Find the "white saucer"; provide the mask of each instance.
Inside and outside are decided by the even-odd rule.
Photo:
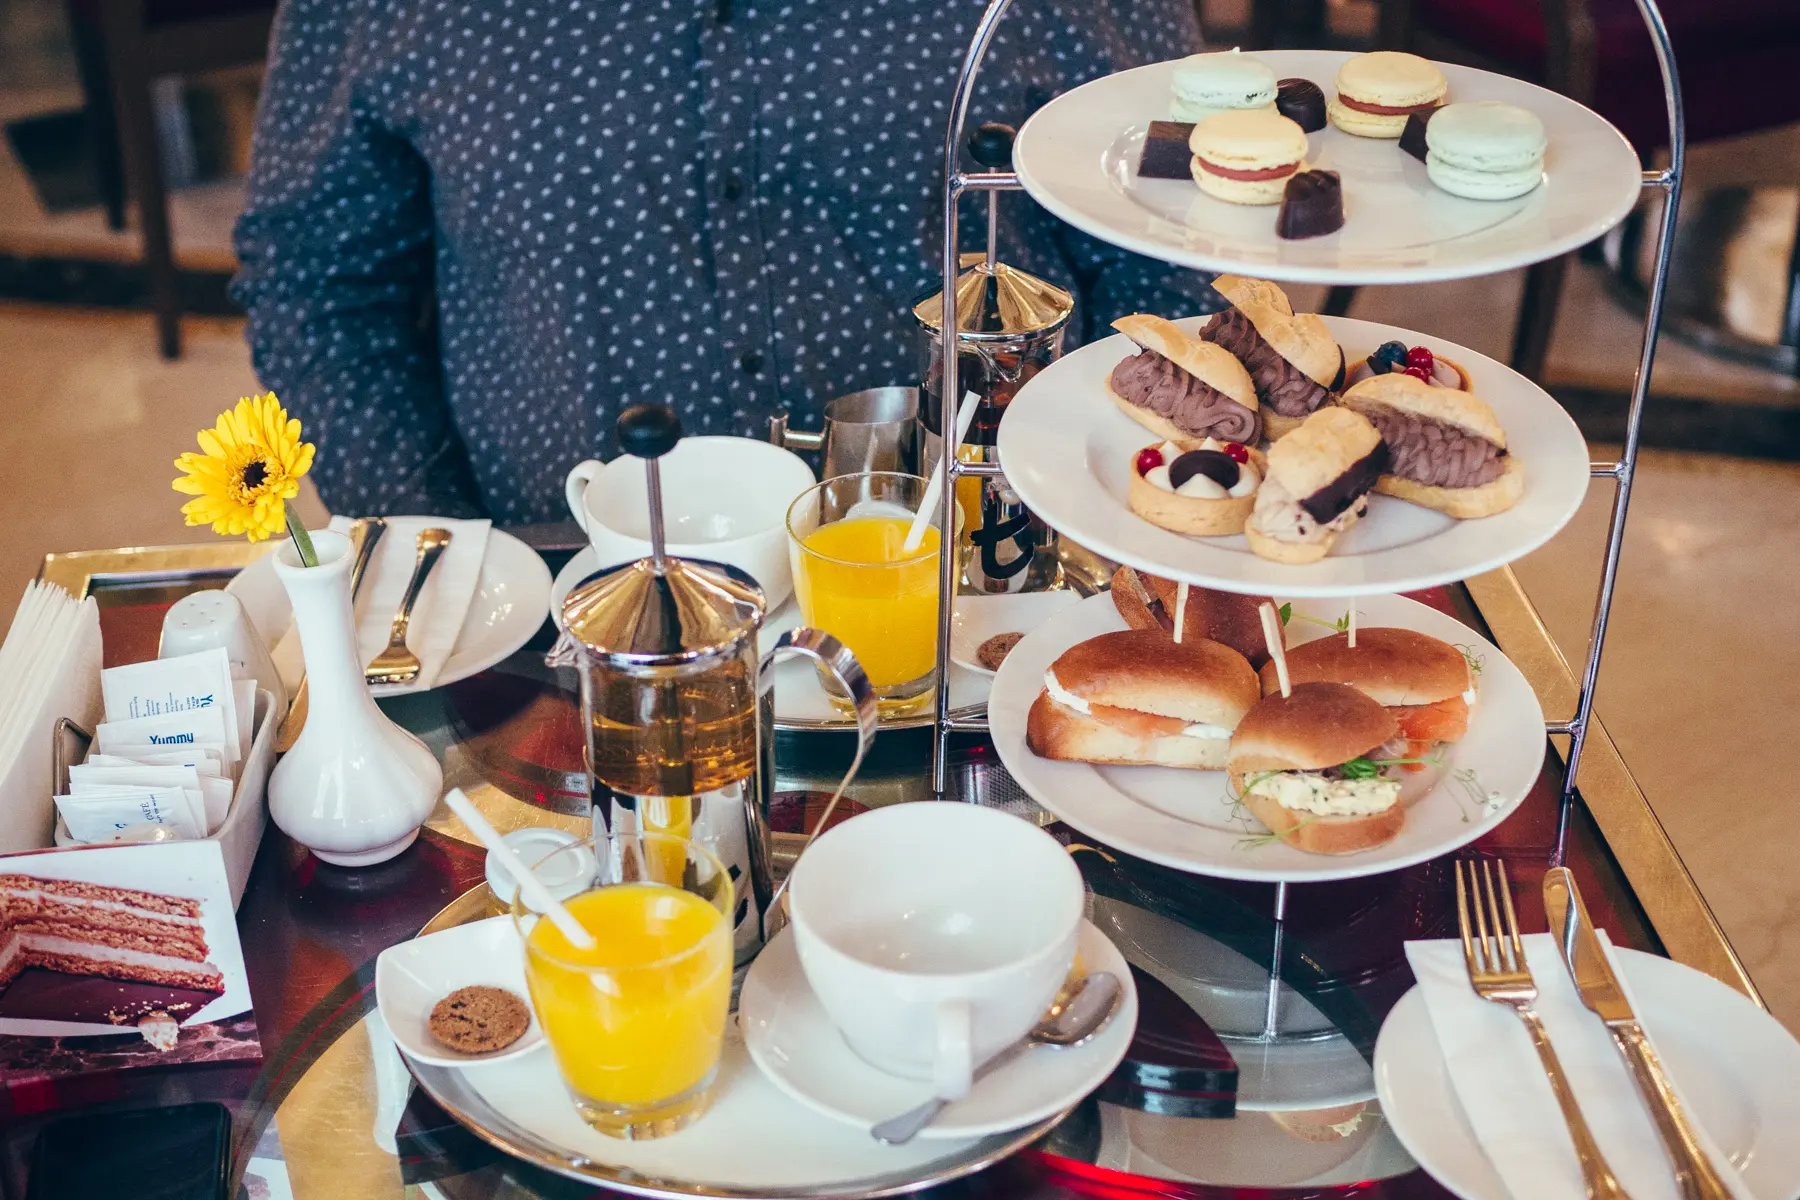
[[[786,730],[854,730],[854,719],[834,707],[811,662],[794,658],[775,667],[775,704],[776,728]],[[597,554],[590,545],[577,552],[556,576],[549,589],[549,611],[552,619],[560,630],[562,602],[575,586],[600,569]],[[986,703],[991,674],[967,669],[954,663],[951,669],[951,703],[953,708]],[[766,618],[758,636],[759,653],[766,654],[780,634],[802,625],[797,602],[791,597]],[[902,729],[932,725],[934,715],[929,707],[911,716],[883,719],[882,729]]]
[[[791,932],[783,931],[755,960],[742,988],[738,1018],[748,1052],[762,1072],[782,1091],[813,1110],[865,1131],[884,1119],[909,1110],[931,1096],[930,1085],[888,1075],[861,1060],[842,1039],[807,984]],[[949,1105],[919,1139],[958,1140],[979,1137],[1029,1125],[1067,1109],[1101,1085],[1124,1058],[1134,1035],[1138,1001],[1125,958],[1095,926],[1083,922],[1077,953],[1086,971],[1111,971],[1125,988],[1120,1006],[1108,1026],[1088,1044],[1068,1049],[1037,1047],[977,1085],[969,1095]]]
[[[477,586],[455,645],[433,687],[442,687],[487,670],[519,650],[540,630],[548,610],[552,584],[549,569],[537,552],[517,538],[496,528],[490,530]],[[273,569],[273,556],[265,555],[237,574],[225,589],[239,598],[254,627],[273,651],[292,623],[292,606]],[[430,690],[415,684],[371,685],[371,693],[379,698]],[[283,679],[291,694],[298,688],[299,677],[287,678]]]
[[[1692,968],[1652,954],[1615,947],[1613,954],[1646,1023],[1657,1031],[1658,1050],[1696,1119],[1739,1169],[1748,1194],[1760,1197],[1800,1196],[1800,1101],[1793,1083],[1800,1074],[1800,1047],[1775,1017],[1727,985]],[[1510,1200],[1511,1195],[1481,1147],[1456,1097],[1421,989],[1414,987],[1391,1010],[1378,1037],[1374,1057],[1375,1080],[1384,1113],[1404,1146],[1439,1183],[1466,1200]],[[1562,970],[1554,960],[1537,970]]]
[[[377,1007],[399,1049],[414,1060],[438,1066],[459,1067],[495,1063],[527,1053],[545,1044],[534,1012],[525,1033],[508,1047],[486,1054],[461,1053],[443,1045],[428,1032],[429,1013],[438,1002],[458,988],[477,985],[504,988],[531,1009],[524,972],[523,949],[510,917],[498,916],[403,942],[384,950],[377,959],[375,976]]]
[[[1051,616],[1076,603],[1081,598],[1076,591],[1061,589],[1056,591],[997,595],[958,595],[952,625],[951,658],[958,666],[991,677],[994,671],[980,664],[976,653],[983,642],[1001,633],[1027,633]]]

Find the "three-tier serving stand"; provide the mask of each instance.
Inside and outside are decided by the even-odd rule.
[[[1670,262],[1685,156],[1685,124],[1676,65],[1666,25],[1655,0],[1634,0],[1652,40],[1664,86],[1670,148],[1668,167],[1642,172],[1642,188],[1662,194],[1653,271],[1636,374],[1632,386],[1622,450],[1617,460],[1590,463],[1591,476],[1612,480],[1615,488],[1589,642],[1572,716],[1546,722],[1546,735],[1568,738],[1551,864],[1562,864],[1582,756],[1593,718],[1594,700],[1619,565]],[[968,112],[980,67],[999,24],[1014,0],[990,0],[972,37],[955,85],[944,146],[944,192],[942,258],[944,307],[939,324],[943,428],[953,430],[957,408],[959,355],[956,281],[959,276],[959,204],[966,193],[979,192],[990,195],[989,241],[994,237],[992,194],[1023,189],[1017,172],[1008,170],[963,171],[962,154]],[[951,708],[948,669],[939,670],[936,693],[933,785],[940,796],[948,789],[950,741],[957,732],[988,732],[987,715],[956,711]],[[1289,883],[1275,884],[1270,970],[1261,1041],[1285,1040],[1277,1018]],[[955,528],[956,479],[963,476],[991,476],[1003,473],[999,462],[964,462],[948,451],[939,455],[943,530]],[[955,599],[960,571],[959,555],[942,554],[936,661],[949,664]]]

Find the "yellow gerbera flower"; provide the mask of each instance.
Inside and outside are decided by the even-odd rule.
[[[183,504],[182,511],[189,526],[210,524],[217,534],[244,535],[254,542],[282,533],[287,526],[285,502],[297,496],[300,480],[312,466],[314,446],[301,441],[301,422],[289,418],[273,393],[241,399],[233,410],[220,414],[215,427],[198,432],[197,440],[202,453],[185,452],[174,463],[184,474],[171,483],[174,490],[197,497]]]

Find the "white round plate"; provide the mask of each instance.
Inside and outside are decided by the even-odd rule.
[[[1793,1085],[1800,1072],[1800,1046],[1776,1018],[1727,985],[1696,970],[1653,954],[1615,947],[1613,954],[1647,1023],[1657,1030],[1658,1051],[1698,1121],[1741,1173],[1747,1194],[1766,1198],[1800,1196],[1800,1102]],[[1455,1094],[1422,992],[1416,986],[1402,997],[1385,1020],[1375,1046],[1375,1080],[1382,1109],[1404,1146],[1433,1178],[1464,1200],[1510,1200],[1511,1195],[1479,1144]]]
[[[1525,266],[1575,249],[1602,235],[1629,212],[1642,190],[1641,164],[1625,137],[1593,111],[1542,87],[1488,72],[1443,62],[1449,101],[1499,100],[1523,107],[1543,120],[1548,139],[1542,186],[1511,201],[1476,201],[1450,195],[1429,182],[1423,163],[1399,149],[1397,139],[1360,139],[1331,126],[1309,135],[1308,166],[1340,173],[1346,224],[1334,234],[1294,241],[1275,236],[1278,205],[1241,206],[1209,197],[1190,181],[1136,178],[1147,125],[1170,114],[1172,61],[1109,75],[1066,92],[1037,111],[1018,132],[1012,158],[1023,188],[1051,213],[1097,238],[1142,254],[1187,267],[1248,273],[1266,278],[1337,284],[1401,284],[1479,276]],[[1255,54],[1279,76],[1310,79],[1331,95],[1338,67],[1351,55],[1338,51],[1268,51]]]
[[[1226,773],[1155,767],[1100,766],[1038,758],[1025,744],[1027,714],[1049,667],[1068,647],[1125,626],[1109,596],[1103,593],[1051,618],[1017,645],[996,674],[989,704],[991,735],[1003,764],[1033,799],[1060,819],[1105,844],[1155,863],[1207,876],[1269,882],[1302,882],[1354,878],[1393,871],[1440,856],[1485,834],[1513,812],[1537,779],[1547,748],[1542,710],[1528,682],[1496,647],[1454,619],[1411,599],[1387,594],[1355,599],[1361,627],[1399,626],[1465,646],[1482,665],[1468,735],[1445,751],[1445,767],[1405,776],[1401,802],[1407,806],[1406,822],[1396,839],[1363,853],[1344,856],[1311,855],[1267,836],[1263,827],[1230,800]],[[1296,600],[1288,637],[1297,644],[1328,632],[1298,616],[1334,622],[1346,612],[1346,602]]]
[[[991,678],[993,670],[980,664],[977,653],[982,643],[996,635],[1012,632],[1023,634],[1079,600],[1079,594],[1066,588],[1055,591],[998,595],[958,595],[952,620],[951,657],[955,665]]]
[[[889,1075],[867,1064],[848,1047],[806,982],[792,935],[784,930],[756,959],[743,985],[739,1011],[740,1026],[751,1057],[775,1086],[805,1106],[865,1133],[876,1123],[909,1110],[931,1097],[931,1085]],[[1125,987],[1120,1006],[1107,1026],[1090,1043],[1066,1049],[1036,1047],[976,1085],[967,1096],[948,1105],[917,1140],[964,1140],[1026,1126],[1069,1108],[1102,1084],[1125,1057],[1137,1024],[1137,1000],[1127,961],[1099,929],[1084,920],[1078,942],[1078,957],[1088,971],[1111,971]]]
[[[1544,544],[1574,516],[1591,479],[1586,441],[1566,411],[1539,387],[1498,362],[1453,343],[1370,321],[1325,317],[1352,364],[1389,339],[1431,347],[1469,370],[1474,392],[1489,404],[1508,433],[1508,449],[1525,465],[1525,495],[1512,509],[1483,519],[1462,521],[1390,496],[1371,495],[1368,513],[1340,539],[1326,559],[1307,565],[1281,564],[1252,554],[1244,537],[1192,538],[1163,529],[1132,513],[1126,499],[1134,454],[1157,438],[1118,409],[1103,388],[1109,373],[1137,347],[1121,334],[1092,343],[1054,363],[1023,386],[1002,418],[997,441],[1010,483],[1028,506],[1061,534],[1108,558],[1167,577],[1230,591],[1298,597],[1404,592],[1468,578],[1509,563]],[[1197,330],[1206,317],[1177,321],[1184,329]]]
[[[490,986],[508,990],[531,1010],[525,977],[522,947],[510,917],[498,916],[406,941],[384,950],[377,959],[375,976],[377,1007],[398,1048],[419,1062],[452,1068],[504,1061],[544,1045],[543,1033],[533,1012],[526,1032],[510,1046],[487,1054],[462,1053],[443,1045],[428,1032],[430,1010],[447,995],[464,986]]]
[[[487,670],[522,648],[541,628],[547,613],[552,580],[549,569],[537,552],[517,538],[498,529],[490,529],[478,582],[456,643],[433,687],[441,687]],[[273,652],[292,623],[291,603],[274,572],[271,556],[264,556],[238,573],[224,589],[238,597],[255,628]],[[300,665],[297,654],[291,661],[276,660],[291,695],[298,687]],[[372,695],[381,698],[429,690],[415,684],[370,686]]]
[[[775,666],[775,724],[780,730],[855,730],[854,717],[839,711],[832,703],[811,662],[793,658]],[[591,546],[582,548],[558,573],[550,587],[549,606],[551,616],[560,631],[562,602],[576,585],[600,569],[596,553]],[[951,677],[951,708],[983,704],[987,698],[990,674],[965,668],[952,662]],[[797,603],[791,596],[766,619],[758,635],[759,653],[766,654],[780,634],[802,625]],[[881,720],[882,729],[902,729],[932,726],[935,714],[929,706],[919,714]]]

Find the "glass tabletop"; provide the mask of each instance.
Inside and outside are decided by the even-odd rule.
[[[1146,1015],[1160,1005],[1179,1022],[1197,1013],[1221,1040],[1195,1029],[1178,1087],[1154,1071],[1124,1069],[1033,1147],[973,1177],[922,1194],[1045,1197],[1143,1192],[1196,1197],[1448,1195],[1408,1157],[1378,1111],[1370,1060],[1382,1018],[1413,982],[1402,947],[1411,939],[1455,934],[1449,859],[1367,879],[1291,887],[1283,922],[1274,921],[1275,888],[1186,875],[1097,848],[1075,854],[1093,895],[1092,917],[1138,970]],[[471,913],[486,904],[482,851],[442,805],[413,849],[379,866],[346,870],[318,862],[270,825],[238,917],[264,1056],[261,1064],[148,1069],[0,1090],[8,1194],[19,1196],[32,1137],[45,1118],[76,1105],[138,1106],[217,1098],[234,1111],[234,1172],[249,1175],[240,1196],[279,1195],[282,1174],[297,1200],[440,1196],[448,1200],[592,1195],[595,1189],[502,1156],[419,1094],[372,1011],[374,958],[455,902]],[[575,673],[543,666],[549,626],[527,648],[489,671],[433,692],[382,701],[389,714],[425,739],[445,764],[445,786],[460,786],[500,829],[547,824],[585,833],[591,829]],[[1518,813],[1465,852],[1505,861],[1525,928],[1543,927],[1538,885],[1556,844],[1560,766],[1554,753]],[[848,733],[778,733],[776,799],[770,819],[784,867],[852,750]],[[1620,944],[1661,953],[1663,948],[1587,809],[1575,806],[1565,853],[1597,922]],[[882,733],[841,814],[929,797],[930,730]],[[950,795],[1036,821],[1067,842],[1089,843],[1036,807],[1003,770],[986,740],[970,734],[956,743]],[[108,662],[152,656],[164,608],[195,581],[102,600]],[[1454,587],[1416,597],[1482,628],[1467,592]],[[575,547],[535,539],[555,569]],[[1281,983],[1272,991],[1269,969],[1279,943]],[[219,586],[229,574],[214,572],[196,586]]]

